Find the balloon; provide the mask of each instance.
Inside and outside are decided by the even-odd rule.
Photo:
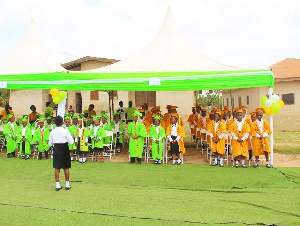
[[[278,95],[276,94],[272,94],[274,95],[271,95],[270,99],[273,103],[277,103],[279,100],[280,99]]]
[[[53,97],[53,100],[54,104],[59,104],[61,100],[59,97]]]
[[[271,115],[272,113],[272,109],[270,107],[265,107],[267,108],[264,108],[266,116],[267,115]]]
[[[269,100],[266,100],[264,104],[266,108],[267,107],[268,108],[272,106],[272,101],[268,99]]]
[[[50,94],[54,97],[57,97],[59,94],[59,92],[57,88],[53,88],[50,90]]]
[[[66,98],[67,94],[65,91],[60,91],[58,95],[59,98],[62,99]]]
[[[281,109],[284,105],[284,102],[281,100],[279,100],[278,103],[281,107]]]
[[[261,104],[264,105],[265,101],[268,100],[268,97],[264,96],[260,99]]]
[[[278,113],[281,109],[280,105],[277,103],[273,103],[271,109],[272,109],[272,113],[274,114]]]
[[[1,103],[2,104],[6,103],[2,100]]]

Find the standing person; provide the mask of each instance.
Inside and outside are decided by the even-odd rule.
[[[132,101],[129,101],[129,106],[126,108],[125,113],[126,120],[126,124],[128,124],[128,123],[133,121],[133,113],[137,110],[136,108],[132,106]]]
[[[49,116],[53,116],[53,109],[50,105],[50,102],[46,102],[45,117],[47,118]]]
[[[119,153],[121,152],[121,148],[123,144],[123,135],[124,131],[123,126],[123,122],[120,118],[120,112],[115,112],[117,113],[113,114],[113,121],[111,123],[112,130],[113,130],[115,134],[114,138],[114,142],[116,145],[116,149],[117,153]]]
[[[105,113],[101,115],[101,121],[102,125],[101,125],[105,131],[105,136],[103,142],[108,145],[111,144],[111,138],[110,136],[106,136],[106,132],[108,131],[112,131],[112,127],[110,123],[108,123],[108,120],[109,118]],[[104,152],[104,156],[107,156],[108,147],[106,146],[105,145]]]
[[[7,119],[7,116],[10,114],[14,114],[12,110],[10,108],[9,104],[7,103],[6,102],[5,109],[2,110],[0,114],[0,119],[3,120]]]
[[[94,104],[90,104],[88,108],[89,114],[89,116],[93,116],[96,115],[96,111],[94,110],[95,108]]]
[[[248,157],[248,145],[247,138],[248,138],[251,131],[250,128],[249,124],[244,120],[243,119],[243,114],[242,110],[238,110],[235,114],[236,120],[231,124],[231,128],[230,130],[232,138],[232,151],[233,157],[235,161],[235,167],[238,168],[240,160],[242,163],[242,168],[246,168],[245,162],[245,158]]]
[[[192,108],[192,113],[193,114],[189,115],[187,122],[188,121],[190,125],[191,135],[193,137],[193,141],[194,140],[197,138],[195,137],[197,124],[196,117],[197,117],[196,113],[196,110],[194,106]]]
[[[74,109],[73,109],[72,105],[70,105],[68,110],[68,114],[72,115],[72,117],[75,113]]]
[[[84,127],[83,124],[83,120],[81,119],[79,120],[78,121],[78,125],[75,129],[75,134],[74,132],[75,140],[75,147],[77,148],[76,151],[77,155],[80,156],[80,154],[83,154],[83,158],[79,158],[79,162],[85,163],[86,162],[86,158],[85,156],[87,152],[88,154],[88,142],[89,132],[88,128]],[[71,162],[72,160],[72,151],[71,153]]]
[[[128,134],[130,138],[129,143],[129,144],[130,164],[135,163],[135,159],[137,158],[137,163],[141,165],[141,162],[143,151],[145,137],[147,137],[147,133],[146,128],[144,124],[137,119],[143,115],[139,111],[134,111],[132,115],[133,117],[133,121],[128,124]]]
[[[16,123],[15,122],[15,118],[13,114],[8,114],[6,117],[8,121],[8,123],[4,125],[4,130],[3,134],[4,134],[6,140],[7,152],[7,156],[8,158],[15,157],[15,152],[17,148],[17,132],[18,132]]]
[[[93,145],[92,148],[94,153],[94,157],[93,161],[96,162],[98,153],[100,152],[100,162],[104,162],[103,155],[103,149],[104,139],[106,135],[104,128],[100,126],[100,117],[95,116],[93,120],[94,120],[94,126],[91,131],[91,135],[90,133],[91,138],[94,142],[91,144]]]
[[[24,118],[20,121],[22,121],[22,126],[19,130],[18,139],[19,144],[20,142],[19,148],[21,156],[21,158],[27,160],[30,158],[31,150],[31,146],[30,146],[32,139],[32,133],[31,128],[27,122],[27,120],[28,119]]]
[[[176,113],[172,113],[171,116],[171,123],[168,127],[166,133],[168,139],[170,143],[171,149],[172,160],[173,160],[172,164],[175,165],[176,163],[176,157],[178,165],[181,164],[180,153],[181,151],[184,155],[185,151],[185,149],[183,141],[183,137],[185,136],[185,132],[183,128],[178,122],[179,115]]]
[[[73,144],[74,142],[73,138],[68,130],[62,128],[63,123],[63,119],[61,116],[57,116],[55,119],[56,128],[50,133],[49,145],[52,146],[54,145],[53,154],[53,168],[55,168],[55,176],[56,186],[55,190],[58,191],[62,189],[63,188],[60,184],[59,179],[60,169],[64,169],[65,179],[66,185],[65,189],[67,190],[71,189],[71,186],[69,182],[70,173],[69,170],[71,168],[71,164],[70,155],[68,144]]]
[[[50,148],[49,144],[48,143],[50,135],[50,131],[49,130],[45,125],[46,118],[42,117],[38,119],[38,125],[33,137],[33,143],[37,143],[38,155],[38,160],[41,160],[42,158],[42,153],[45,153],[45,158],[48,159],[48,152]]]
[[[36,121],[38,118],[39,117],[37,111],[36,113],[36,109],[35,105],[31,105],[30,108],[31,112],[32,111],[29,115],[29,123],[32,125],[35,121],[36,123]]]
[[[225,125],[224,121],[221,121],[221,113],[220,111],[216,111],[214,116],[215,118],[212,122],[212,124],[208,132],[210,133],[210,137],[212,138],[211,147],[211,153],[214,154],[215,154],[215,159],[213,165],[214,166],[216,166],[218,163],[218,159],[220,162],[220,167],[224,167],[223,161],[223,157],[225,150],[225,137],[227,132],[226,127],[226,123]]]
[[[266,166],[267,168],[271,168],[271,166],[269,160],[269,155],[271,151],[268,139],[268,137],[272,132],[270,127],[267,121],[263,119],[262,120],[263,115],[265,112],[263,108],[257,108],[256,111],[256,121],[253,122],[251,127],[252,131],[251,130],[252,141],[253,155],[255,156],[255,160],[256,162],[254,166],[255,168],[259,166],[259,155],[265,155],[266,161]]]
[[[120,111],[120,116],[122,121],[125,122],[126,121],[125,112],[126,109],[123,105],[123,101],[119,101],[119,106],[117,110],[119,113]]]
[[[167,138],[166,137],[165,131],[163,127],[159,125],[162,119],[160,116],[156,115],[153,119],[154,123],[154,126],[151,127],[149,135],[150,139],[152,139],[152,148],[151,153],[152,151],[152,157],[155,162],[153,163],[157,164],[161,164],[162,162],[163,144],[163,139]]]

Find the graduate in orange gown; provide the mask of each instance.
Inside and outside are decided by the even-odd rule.
[[[232,151],[233,157],[235,160],[235,167],[238,168],[239,166],[239,162],[241,161],[243,169],[244,168],[246,168],[245,162],[245,158],[249,157],[248,156],[248,146],[247,139],[249,136],[251,132],[250,126],[246,121],[242,120],[243,116],[243,112],[241,110],[237,110],[235,114],[236,119],[231,125],[231,130],[230,128],[232,139]]]
[[[190,115],[189,116],[187,121],[189,122],[191,131],[191,135],[195,141],[195,136],[197,124],[196,119],[196,110],[194,106],[192,108],[192,114]]]
[[[220,160],[220,167],[224,167],[223,162],[223,157],[225,150],[225,137],[227,132],[226,127],[226,123],[225,125],[224,121],[221,121],[221,113],[220,111],[216,111],[214,115],[214,119],[211,123],[211,125],[208,131],[210,134],[211,139],[212,137],[211,146],[211,153],[216,155],[214,156],[216,156],[213,166],[215,166],[218,164],[218,160]]]
[[[262,120],[263,115],[265,112],[263,108],[257,108],[256,111],[256,118],[257,118],[252,124],[251,132],[252,140],[253,156],[254,154],[256,162],[254,166],[254,167],[258,167],[259,154],[260,155],[265,155],[266,161],[267,161],[266,166],[268,168],[272,167],[271,166],[269,162],[270,147],[268,139],[268,137],[272,132],[270,127],[267,121],[263,119]]]
[[[169,139],[171,150],[172,160],[173,160],[172,164],[175,165],[176,163],[181,165],[180,152],[185,153],[185,149],[183,139],[184,136],[185,138],[185,132],[183,128],[178,122],[179,115],[176,113],[172,113],[171,116],[171,124],[167,127],[166,134],[168,141]]]

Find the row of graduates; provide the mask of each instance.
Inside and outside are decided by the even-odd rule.
[[[257,167],[259,163],[259,155],[265,155],[267,161],[266,165],[269,169],[271,167],[269,161],[270,148],[269,144],[268,137],[272,132],[267,121],[261,118],[265,112],[263,108],[257,108],[254,112],[250,112],[251,118],[246,116],[246,107],[235,108],[232,115],[231,109],[226,105],[223,110],[214,109],[209,115],[209,117],[202,113],[202,117],[198,120],[196,120],[197,124],[201,129],[195,130],[195,138],[202,138],[201,133],[205,129],[209,134],[207,137],[207,141],[210,146],[211,152],[217,156],[214,161],[213,165],[217,165],[220,160],[220,166],[223,166],[223,157],[225,150],[225,145],[231,145],[232,149],[232,154],[235,161],[235,167],[239,167],[239,162],[245,169],[245,159],[249,157],[249,152],[255,156],[255,163],[254,167]],[[231,139],[231,144],[226,144],[227,140],[225,139],[226,135],[230,135]],[[206,121],[206,127],[203,126],[203,121]],[[202,110],[202,112],[206,112],[206,109]]]
[[[28,116],[24,116],[21,120],[21,124],[16,123],[14,115],[10,114],[7,118],[8,122],[4,124],[4,135],[6,140],[7,152],[7,157],[14,157],[18,148],[23,159],[29,159],[31,154],[31,144],[36,144],[38,152],[38,159],[42,159],[42,153],[45,153],[45,157],[48,158],[48,154],[50,147],[48,143],[51,131],[56,127],[54,123],[54,118],[50,117],[46,118],[42,116],[37,119],[37,121],[31,124],[28,121]],[[63,127],[69,131],[75,141],[69,148],[71,152],[71,160],[75,160],[73,156],[75,151],[80,152],[88,152],[88,143],[91,143],[92,149],[95,149],[99,151],[103,151],[103,145],[111,142],[110,137],[107,137],[105,131],[111,131],[114,129],[118,135],[115,139],[117,139],[117,148],[120,148],[123,141],[123,124],[118,113],[116,113],[112,122],[108,124],[108,116],[104,114],[100,116],[94,116],[88,127],[84,126],[85,122],[82,116],[75,116],[65,115],[65,122]],[[96,157],[95,161],[97,161],[97,154]],[[100,155],[103,157],[103,153]]]
[[[145,110],[143,108],[138,111],[134,111],[133,116],[133,121],[128,124],[129,148],[130,160],[130,164],[135,163],[136,158],[138,164],[141,164],[141,161],[147,137],[149,137],[149,141],[151,148],[152,157],[154,161],[154,164],[160,165],[162,162],[164,145],[163,140],[167,139],[170,144],[171,153],[173,162],[172,163],[173,165],[177,164],[181,164],[180,153],[185,153],[185,149],[183,139],[185,135],[184,128],[180,125],[179,120],[180,118],[178,114],[174,112],[169,114],[169,119],[167,128],[159,108],[155,107],[154,109],[151,109],[151,125],[149,119],[149,115],[145,114]],[[177,107],[172,109],[176,109]]]

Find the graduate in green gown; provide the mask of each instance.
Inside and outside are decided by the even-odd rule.
[[[8,114],[7,117],[8,122],[4,127],[4,131],[3,133],[5,137],[6,141],[7,152],[7,156],[8,158],[13,157],[15,157],[15,152],[18,146],[17,143],[17,138],[18,128],[15,122],[15,118],[13,114]]]
[[[97,156],[100,151],[101,160],[100,158],[101,163],[102,162],[104,161],[103,158],[103,148],[104,140],[106,136],[106,134],[104,128],[100,126],[100,117],[95,116],[93,120],[94,120],[94,126],[92,130],[90,135],[92,139],[93,141],[94,139],[94,157],[93,161],[96,162],[97,160]]]
[[[147,138],[147,133],[145,125],[137,119],[142,115],[139,111],[134,111],[133,114],[133,121],[128,124],[128,134],[130,138],[129,143],[129,145],[130,163],[134,163],[135,162],[135,158],[137,158],[138,165],[139,164],[141,164],[142,154],[143,154],[144,142],[146,136]]]
[[[112,130],[114,131],[114,141],[113,141],[116,145],[116,149],[117,153],[120,153],[121,151],[121,147],[123,144],[123,133],[124,135],[123,120],[122,122],[120,112],[117,112],[113,114],[113,116],[114,120],[111,123]]]
[[[159,115],[156,115],[153,119],[154,125],[151,127],[149,135],[150,139],[152,139],[152,150],[151,148],[152,153],[152,157],[155,162],[153,163],[157,164],[161,164],[162,162],[163,144],[163,139],[167,138],[166,137],[166,134],[164,129],[161,125],[160,127],[160,123],[162,119]]]
[[[108,123],[108,120],[109,118],[106,114],[102,114],[101,117],[102,126],[105,131],[106,134],[106,131],[112,131],[112,127],[110,123]],[[105,136],[104,139],[104,144],[110,144],[111,142],[111,137],[109,136]],[[105,146],[104,155],[106,155],[107,150],[107,146],[106,148]]]
[[[26,118],[24,118],[21,120],[22,124],[18,132],[18,142],[20,143],[19,148],[21,156],[22,159],[26,159],[27,160],[30,158],[31,152],[32,133],[30,123],[29,124]]]
[[[38,122],[38,124],[33,137],[33,141],[32,142],[37,144],[38,154],[38,159],[41,160],[42,158],[42,153],[46,153],[45,154],[46,159],[48,159],[48,152],[50,148],[49,144],[48,143],[50,135],[50,133],[49,129],[45,127],[45,123],[46,119],[45,117],[41,117],[37,120]]]

